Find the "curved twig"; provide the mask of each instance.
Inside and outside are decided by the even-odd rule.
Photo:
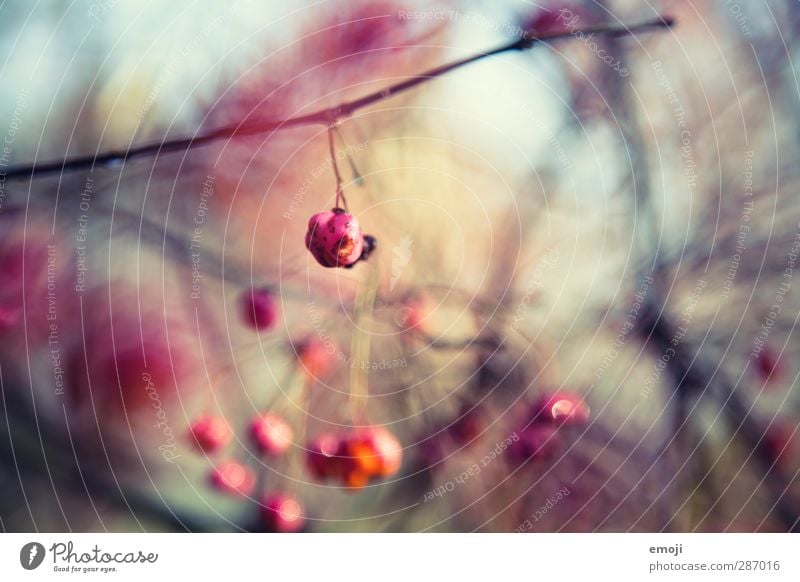
[[[309,125],[331,125],[361,109],[409,90],[452,71],[486,58],[508,52],[531,49],[536,43],[560,39],[582,34],[603,34],[615,36],[631,35],[652,28],[670,28],[674,22],[671,17],[660,17],[630,26],[612,26],[604,25],[577,30],[567,30],[540,36],[527,32],[513,42],[442,65],[360,98],[307,114],[281,120],[267,120],[250,124],[242,123],[223,127],[193,137],[171,140],[115,151],[109,151],[93,155],[11,167],[4,173],[6,179],[32,179],[40,176],[103,166],[119,165],[130,159],[160,155],[164,153],[180,152],[221,140],[272,133],[280,130]]]

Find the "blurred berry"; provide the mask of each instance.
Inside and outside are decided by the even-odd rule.
[[[255,476],[252,470],[237,461],[224,461],[213,469],[211,473],[211,482],[212,486],[221,492],[226,493],[243,496],[249,495],[253,490],[255,483]]]
[[[189,431],[194,444],[202,451],[206,453],[212,453],[221,449],[229,443],[232,435],[229,427],[226,421],[221,417],[207,415],[200,418],[191,424]]]
[[[783,370],[779,356],[770,346],[765,346],[758,354],[755,360],[755,369],[759,377],[766,387],[779,382],[783,375],[782,372]]]
[[[781,468],[786,461],[795,455],[794,436],[796,430],[795,426],[785,421],[774,421],[764,435],[762,442],[770,461]]]
[[[257,330],[270,330],[274,325],[278,316],[278,309],[272,291],[267,288],[259,288],[246,291],[243,295],[241,300],[242,306],[242,312],[245,323],[249,326]]]
[[[264,498],[262,502],[262,516],[265,529],[273,532],[284,533],[297,532],[303,527],[305,522],[304,515],[304,510],[301,504],[293,497],[287,494],[281,493],[269,493]]]
[[[336,455],[339,449],[340,442],[336,436],[329,434],[323,434],[312,440],[307,446],[307,465],[309,470],[314,477],[318,479],[326,479],[334,477],[338,472],[337,464],[339,459]]]
[[[357,430],[340,442],[339,449],[337,456],[340,458],[343,483],[348,487],[355,488],[361,488],[373,480],[393,476],[399,469],[402,462],[402,447],[394,435],[386,429],[381,427],[370,427]]]
[[[284,453],[290,445],[293,437],[293,433],[290,427],[282,418],[277,415],[269,413],[266,413],[253,420],[250,426],[250,433],[255,445],[262,454],[273,456],[278,456]]]
[[[326,343],[312,336],[305,339],[295,344],[294,348],[296,352],[302,367],[308,376],[314,379],[321,379],[328,375],[332,368],[335,362],[334,357],[335,348],[331,342]]]

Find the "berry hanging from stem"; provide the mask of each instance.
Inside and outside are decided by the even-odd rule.
[[[342,207],[349,213],[349,209],[347,203],[343,190],[343,181],[338,166],[334,142],[334,132],[339,121],[333,120],[328,126],[327,134],[328,138],[329,150],[334,174],[336,182],[336,200],[335,205],[337,208]]]

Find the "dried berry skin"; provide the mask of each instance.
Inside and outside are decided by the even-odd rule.
[[[359,223],[355,217],[341,209],[336,208],[331,211],[317,213],[310,218],[304,244],[320,265],[327,268],[351,266],[359,260],[364,248],[364,238]]]

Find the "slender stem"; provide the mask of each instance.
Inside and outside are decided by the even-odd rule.
[[[614,36],[631,35],[650,28],[669,28],[675,23],[670,17],[659,17],[655,19],[629,26],[610,26],[604,25],[582,29],[566,30],[539,36],[527,33],[513,42],[426,71],[383,89],[354,100],[344,102],[335,106],[292,118],[248,123],[243,122],[223,127],[192,137],[164,141],[116,151],[109,151],[88,156],[64,159],[50,162],[10,167],[4,174],[6,179],[28,179],[49,174],[60,174],[64,172],[103,166],[115,166],[131,159],[184,151],[218,141],[241,137],[268,134],[281,130],[308,125],[330,125],[343,118],[348,117],[357,111],[383,100],[402,93],[457,69],[486,58],[508,52],[531,49],[536,43],[588,34],[606,34]]]
[[[357,167],[353,158],[350,154],[348,144],[343,135],[337,123],[333,128],[343,148],[344,153],[350,167],[351,172],[353,176],[353,182],[360,186],[364,178],[363,177]]]
[[[338,208],[343,206],[345,210],[349,211],[343,190],[343,181],[338,166],[337,158],[334,141],[334,133],[335,123],[328,126],[327,135],[330,155],[336,183],[336,201],[335,206]]]
[[[367,329],[374,316],[374,309],[379,281],[379,273],[377,269],[371,267],[366,278],[359,286],[356,297],[353,317],[355,324],[355,329],[351,338],[350,369],[350,401],[352,421],[354,425],[364,425],[369,424],[368,415],[369,386],[369,370],[371,359],[371,335]]]

